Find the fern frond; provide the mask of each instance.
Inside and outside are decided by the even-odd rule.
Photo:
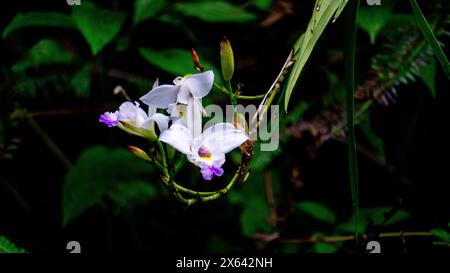
[[[0,253],[25,253],[27,252],[23,249],[16,247],[15,244],[10,241],[6,238],[2,236],[0,236]]]

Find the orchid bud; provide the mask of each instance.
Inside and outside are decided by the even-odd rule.
[[[198,54],[197,53],[194,48],[191,49],[192,55],[192,60],[194,64],[196,70],[203,73],[204,69],[201,65]]]
[[[146,161],[150,162],[152,161],[150,157],[148,156],[146,152],[145,152],[141,149],[137,147],[133,146],[128,146],[128,150],[135,155],[140,158]]]
[[[232,48],[230,43],[227,37],[223,37],[220,46],[221,66],[223,77],[225,81],[229,81],[232,79],[234,71],[234,57]]]

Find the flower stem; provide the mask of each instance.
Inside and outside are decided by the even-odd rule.
[[[347,241],[351,241],[355,240],[355,235],[346,235],[342,236],[335,236],[321,237],[313,236],[309,238],[303,239],[282,239],[281,242],[284,243],[294,244],[309,243],[315,243],[319,242],[332,243]],[[432,232],[426,232],[421,231],[417,232],[394,232],[380,233],[378,238],[384,238],[405,237],[428,237],[433,236]],[[367,239],[368,236],[366,234],[362,234],[362,239]]]
[[[236,99],[243,100],[257,100],[261,99],[265,97],[265,94],[263,94],[251,96],[242,95],[236,94]],[[220,91],[227,95],[230,95],[228,90],[227,89],[220,86],[219,84],[215,83],[214,83],[213,87],[219,91]]]
[[[160,139],[156,139],[155,143],[156,143],[160,153],[162,162],[163,172],[165,176],[169,177],[169,174],[167,166],[166,156],[164,148],[162,144],[159,140]]]
[[[228,93],[230,97],[231,104],[234,106],[236,106],[237,102],[236,99],[236,95],[234,93],[232,86],[231,81],[225,81],[226,86]]]

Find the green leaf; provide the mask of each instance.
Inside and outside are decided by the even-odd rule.
[[[72,77],[71,81],[70,79],[70,84],[74,91],[75,91],[75,95],[78,97],[88,97],[90,89],[91,82],[91,78],[90,74],[91,70],[91,66],[92,65],[88,64],[84,66]]]
[[[243,235],[249,237],[253,236],[257,232],[271,232],[273,226],[268,222],[268,217],[270,213],[268,206],[266,202],[263,198],[257,198],[256,197],[246,200],[246,204],[243,212],[241,216],[241,223],[242,231]]]
[[[385,214],[389,212],[392,209],[388,207],[380,207],[376,208],[361,208],[359,212],[360,216],[359,221],[359,226],[363,227],[367,226],[369,222],[374,223],[372,224],[378,225],[382,224],[385,219]],[[399,210],[391,217],[389,219],[384,225],[387,226],[391,226],[401,222],[409,218],[410,214],[403,210]],[[352,220],[350,218],[348,221],[344,222],[338,226],[338,230],[349,232],[355,232],[355,226]]]
[[[81,33],[89,44],[92,54],[95,55],[117,36],[121,27],[125,20],[126,14],[122,12],[99,8],[97,8],[94,4],[84,1],[82,5],[73,7],[72,17]]]
[[[378,6],[374,6],[364,5],[359,10],[360,15],[357,22],[358,26],[369,34],[371,43],[374,44],[376,40],[378,34],[383,28],[391,17],[392,11],[396,3],[394,0],[390,0]]]
[[[140,48],[139,51],[142,56],[150,63],[160,69],[174,75],[183,75],[195,72],[191,57],[190,51],[179,49],[156,50],[148,48]]]
[[[143,204],[148,201],[156,197],[157,193],[156,188],[151,184],[145,181],[137,181],[135,182],[125,183],[121,183],[117,184],[113,190],[108,193],[108,197],[114,201],[117,206],[123,209],[130,208],[138,204]]]
[[[158,13],[164,6],[167,2],[164,0],[135,0],[134,13],[133,21],[134,25],[136,25],[152,17]]]
[[[425,38],[431,46],[443,69],[446,74],[448,79],[450,79],[450,64],[448,60],[432,30],[427,22],[416,1],[417,0],[409,0],[417,23],[421,31]]]
[[[305,65],[311,54],[313,49],[328,23],[335,15],[334,21],[347,2],[347,0],[317,0],[314,8],[312,17],[304,34],[301,35],[294,46],[295,55],[294,56],[295,62],[287,82],[285,97],[285,109],[287,112],[289,101],[295,86],[302,72]]]
[[[103,198],[110,197],[121,205],[124,204],[127,197],[135,197],[139,190],[143,194],[147,193],[153,196],[153,191],[142,185],[142,179],[148,177],[151,172],[150,166],[124,149],[112,149],[98,146],[87,149],[83,152],[76,163],[70,170],[65,178],[63,189],[63,224],[65,225],[89,208],[102,202]]]
[[[297,204],[296,203],[296,208],[300,211],[305,213],[315,219],[322,222],[330,224],[334,224],[335,223],[337,218],[335,213],[332,210],[325,206],[319,203],[315,202],[308,201],[304,201]]]
[[[338,248],[335,245],[326,243],[315,243],[313,247],[313,251],[316,253],[334,253],[336,252]]]
[[[450,233],[442,229],[434,229],[430,232],[432,232],[432,234],[440,239],[444,242],[446,243],[450,243]]]
[[[68,28],[68,29],[76,27],[72,19],[69,15],[53,12],[31,12],[27,13],[18,13],[6,27],[3,32],[2,37],[4,39],[12,32],[23,28],[34,27],[49,27]]]
[[[273,1],[271,0],[251,0],[251,4],[257,8],[264,11],[269,11],[271,7],[271,5]]]
[[[16,245],[3,236],[0,236],[0,253],[26,253],[26,251],[15,246]]]
[[[68,63],[74,60],[74,56],[64,50],[61,46],[56,40],[45,39],[38,42],[26,53],[24,57],[12,66],[12,71],[17,72],[22,72],[29,68],[33,67],[37,67],[43,65]]]
[[[191,55],[191,51],[186,50],[177,48],[164,50],[156,50],[148,48],[138,48],[141,55],[150,63],[156,67],[166,72],[176,76],[185,75],[191,73],[196,73],[192,60]],[[221,74],[214,66],[213,64],[201,58],[201,62],[203,66],[206,70],[212,69],[216,77],[216,82],[218,81],[217,76]]]
[[[435,59],[431,59],[427,65],[420,68],[419,72],[419,76],[422,80],[430,92],[433,98],[436,98],[436,75],[437,65]]]
[[[174,5],[175,10],[187,16],[193,17],[211,23],[241,23],[256,20],[257,16],[254,14],[247,11],[243,8],[224,1],[205,1],[201,2],[179,2]]]

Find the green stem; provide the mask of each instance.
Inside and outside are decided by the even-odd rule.
[[[226,86],[230,99],[232,105],[235,106],[236,106],[237,102],[236,99],[236,95],[234,93],[231,83],[231,81],[225,81]]]
[[[64,154],[62,151],[50,137],[40,126],[32,117],[28,117],[27,121],[28,123],[33,129],[41,138],[52,152],[55,154],[66,167],[68,169],[72,167],[72,163],[70,161]]]
[[[197,196],[197,198],[193,198],[186,200],[188,201],[187,205],[189,206],[194,204],[198,202],[206,202],[218,199],[220,197],[230,191],[231,187],[232,188],[236,181],[239,176],[239,169],[235,174],[232,179],[226,187],[222,189],[211,195],[207,196]]]
[[[236,98],[242,100],[257,100],[261,99],[265,97],[265,94],[250,96],[235,94]],[[214,83],[213,86],[215,89],[229,96],[230,95],[228,91],[229,90],[227,90],[216,83]]]
[[[356,23],[359,5],[360,0],[350,0],[347,12],[346,13],[346,29],[344,35],[345,76],[346,80],[346,98],[348,137],[348,164],[351,190],[353,214],[355,227],[355,238],[357,245],[359,241],[359,192],[356,148],[355,131],[355,118],[354,114],[355,110],[354,91],[356,89],[355,82],[355,63],[356,41]]]
[[[175,182],[173,182],[175,188],[180,191],[196,196],[207,196],[212,195],[217,193],[219,191],[207,192],[195,191],[184,187],[180,185]]]
[[[237,95],[237,99],[244,100],[256,100],[263,99],[265,96],[265,94],[260,94],[262,95],[249,96],[241,95]]]
[[[284,239],[280,241],[283,243],[293,244],[310,243],[324,242],[327,243],[334,243],[346,241],[352,241],[356,239],[355,235],[345,235],[341,236],[335,236],[319,237],[313,236],[309,238],[303,239]],[[426,232],[421,231],[417,232],[396,232],[380,233],[378,237],[382,238],[409,237],[426,237],[435,236],[430,232]],[[361,236],[365,239],[368,237],[365,233]]]
[[[162,162],[163,172],[165,176],[169,177],[169,174],[167,166],[166,157],[165,151],[163,145],[157,138],[155,142],[159,150],[161,157]],[[156,160],[155,161],[156,163]]]

